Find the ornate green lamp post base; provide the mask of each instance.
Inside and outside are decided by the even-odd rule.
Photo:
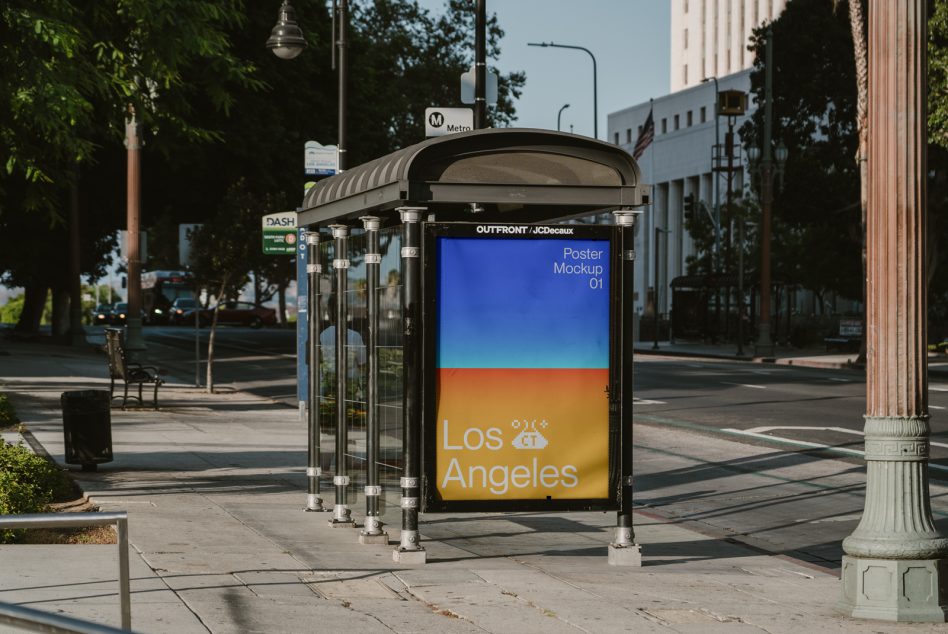
[[[906,560],[878,559],[844,556],[842,562],[842,598],[837,606],[839,610],[852,617],[907,622],[945,622],[948,606],[948,559]]]
[[[842,597],[838,604],[840,610],[853,617],[908,622],[945,622],[948,611],[948,539],[935,529],[931,512],[928,487],[929,427],[928,416],[867,416],[865,425],[867,473],[865,510],[858,526],[843,542],[844,556],[842,562]]]

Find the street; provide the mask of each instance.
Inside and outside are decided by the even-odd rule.
[[[744,442],[766,442],[779,448],[824,449],[837,458],[859,456],[863,445],[862,429],[865,410],[865,380],[862,371],[823,369],[778,365],[637,355],[635,370],[636,392],[635,421],[652,425],[669,425],[722,434]],[[941,373],[941,366],[933,365],[930,373],[929,400],[932,434],[932,476],[948,480],[948,416],[944,413],[948,403],[948,375]]]
[[[787,450],[819,450],[835,458],[861,458],[866,381],[860,371],[801,367],[720,360],[694,359],[639,354],[635,361],[635,421],[640,424],[675,427],[724,436],[746,443],[763,444]],[[216,333],[214,379],[217,386],[245,391],[296,408],[296,380],[295,329],[219,327]],[[145,327],[149,359],[178,379],[192,384],[195,380],[195,331],[190,327]],[[929,398],[932,433],[931,477],[948,480],[948,375],[942,372],[943,365],[931,364]],[[200,329],[200,383],[205,384],[208,329]]]
[[[841,540],[853,531],[862,511],[865,471],[862,460],[865,381],[861,371],[639,354],[635,358],[636,506],[714,537],[724,537],[765,551],[784,553],[827,569],[837,569],[842,555]],[[216,385],[225,390],[237,389],[295,407],[295,329],[218,328],[214,369]],[[151,327],[144,329],[150,361],[168,370],[174,377],[190,383],[194,381],[194,330],[189,328]],[[948,481],[948,425],[944,411],[948,404],[948,378],[937,361],[932,364],[930,391],[932,438],[931,478]],[[939,527],[948,524],[948,500],[933,494],[933,514]],[[203,385],[208,329],[199,331],[202,361],[200,379]],[[695,439],[687,443],[663,441],[663,430]],[[843,459],[853,467],[839,474],[827,459]],[[744,477],[751,474],[770,483],[748,487]],[[808,479],[793,475],[800,472],[812,474]],[[645,456],[662,455],[660,462]]]

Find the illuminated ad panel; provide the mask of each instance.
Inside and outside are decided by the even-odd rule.
[[[434,350],[435,404],[429,424],[436,422],[433,483],[442,502],[541,500],[546,501],[608,500],[610,467],[608,384],[610,373],[610,279],[611,247],[608,228],[479,225],[466,236],[440,235],[434,238],[436,292]],[[576,237],[579,232],[602,237]],[[525,233],[499,233],[515,229]]]

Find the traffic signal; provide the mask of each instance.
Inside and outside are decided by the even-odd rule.
[[[691,220],[696,210],[696,202],[694,194],[689,194],[684,197],[684,216],[687,220]]]

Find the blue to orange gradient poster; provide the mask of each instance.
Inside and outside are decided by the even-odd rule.
[[[610,354],[610,243],[609,239],[492,237],[490,233],[483,237],[436,236],[436,333],[435,337],[436,395],[435,471],[437,491],[443,501],[528,500],[588,500],[609,498],[609,423],[608,394]]]

